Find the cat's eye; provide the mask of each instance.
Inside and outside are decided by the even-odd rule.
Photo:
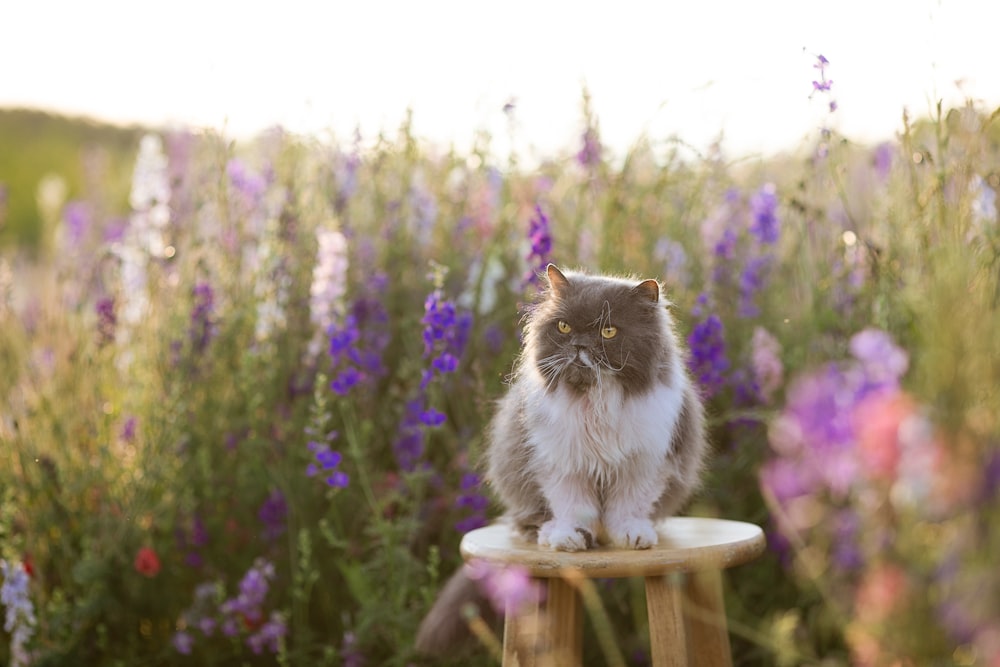
[[[609,325],[602,328],[601,333],[602,337],[606,339],[610,339],[614,337],[617,333],[617,328]]]
[[[566,334],[570,332],[571,328],[569,324],[564,321],[560,320],[558,323],[558,329],[561,333]]]

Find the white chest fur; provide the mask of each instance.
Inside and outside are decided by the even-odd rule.
[[[557,475],[584,475],[600,482],[614,480],[626,467],[634,470],[636,466],[655,465],[668,453],[683,403],[685,378],[682,372],[675,372],[670,386],[659,384],[644,394],[626,398],[618,387],[609,382],[582,395],[563,389],[547,394],[540,382],[528,392],[527,417],[533,426],[530,445],[535,459],[544,469]]]

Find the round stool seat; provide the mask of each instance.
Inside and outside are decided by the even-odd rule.
[[[674,517],[663,520],[656,526],[660,541],[653,548],[636,550],[604,546],[584,551],[572,552],[556,551],[525,540],[510,525],[499,523],[471,531],[461,540],[460,551],[465,559],[480,559],[501,564],[523,566],[534,577],[556,577],[569,568],[588,578],[609,578],[664,575],[673,572],[691,572],[708,569],[719,570],[748,562],[759,556],[765,548],[765,537],[760,527],[746,522],[708,518]]]

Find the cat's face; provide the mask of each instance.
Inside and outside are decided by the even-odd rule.
[[[605,382],[617,383],[626,394],[639,393],[649,388],[656,376],[670,360],[670,338],[666,329],[669,325],[660,296],[659,284],[652,280],[638,282],[572,273],[567,276],[550,264],[548,271],[550,288],[547,297],[530,316],[525,343],[531,353],[529,357],[552,391],[561,385],[577,392],[584,392]]]

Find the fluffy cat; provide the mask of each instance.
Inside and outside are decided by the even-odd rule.
[[[645,549],[657,544],[656,521],[676,513],[698,487],[706,451],[702,402],[686,371],[685,359],[658,283],[566,272],[550,264],[547,270],[549,289],[528,316],[523,347],[511,384],[490,425],[486,455],[486,478],[505,509],[504,517],[528,539],[553,549],[578,552],[605,542],[620,548]],[[475,586],[460,568],[442,593],[418,632],[417,649],[425,653],[446,654],[465,628],[458,607],[476,597]]]

